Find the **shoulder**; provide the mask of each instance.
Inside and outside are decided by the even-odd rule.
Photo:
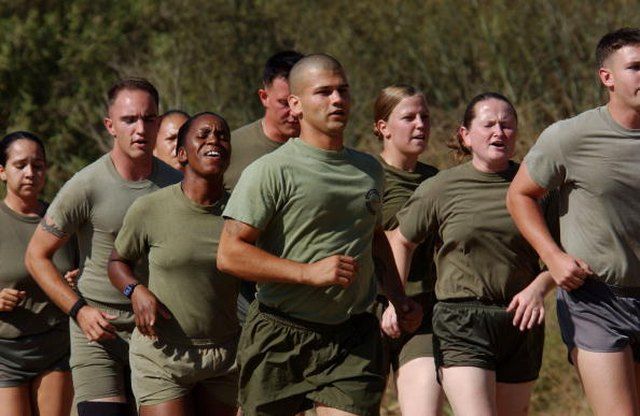
[[[596,126],[604,122],[601,112],[604,107],[598,107],[581,113],[573,117],[557,121],[546,128],[540,135],[536,143],[540,142],[543,145],[555,145],[564,147],[569,146],[576,141],[578,141],[587,133]]]
[[[361,169],[367,172],[381,176],[385,175],[384,174],[384,170],[382,165],[376,157],[370,154],[363,152],[359,151],[349,147],[345,147],[345,151],[348,158],[357,166]]]
[[[241,139],[247,136],[253,136],[257,132],[261,131],[261,122],[262,118],[255,121],[240,127],[232,131],[231,134],[232,139]]]
[[[182,180],[183,176],[182,172],[180,172],[154,156],[153,159],[154,166],[157,173],[154,175],[157,179],[159,181],[159,185],[162,187],[174,184],[179,182]]]
[[[425,180],[430,177],[434,176],[439,173],[439,169],[431,165],[425,163],[419,162],[418,162],[416,166],[415,171],[420,174],[421,177]]]

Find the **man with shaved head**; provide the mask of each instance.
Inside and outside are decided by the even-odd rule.
[[[391,301],[401,312],[401,326],[414,331],[421,319],[420,308],[405,296],[381,224],[380,198],[383,184],[383,170],[374,158],[344,146],[343,134],[349,117],[350,103],[349,85],[343,68],[335,58],[319,53],[302,58],[291,70],[289,106],[300,122],[301,135],[253,163],[244,171],[223,214],[226,218],[218,253],[218,267],[241,278],[258,282],[257,300],[251,305],[240,341],[238,360],[240,368],[240,404],[246,415],[291,415],[314,406],[318,415],[377,415],[385,383],[379,325],[376,317],[369,312],[377,291],[374,269],[380,270],[383,289]]]

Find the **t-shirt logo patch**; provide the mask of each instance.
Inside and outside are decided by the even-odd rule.
[[[368,210],[371,214],[376,215],[380,208],[381,202],[381,198],[379,193],[377,189],[373,188],[368,191],[365,196],[366,202],[366,206]]]

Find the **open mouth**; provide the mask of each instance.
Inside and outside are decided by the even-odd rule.
[[[213,150],[206,151],[204,155],[207,157],[215,158],[219,158],[221,157],[221,153],[217,151]]]
[[[496,142],[490,143],[490,146],[497,148],[502,149],[506,148],[506,144],[504,142],[498,141]]]

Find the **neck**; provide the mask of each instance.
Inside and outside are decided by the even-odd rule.
[[[491,163],[480,160],[474,157],[472,161],[474,168],[481,172],[488,173],[498,173],[503,172],[507,170],[509,166],[509,160],[502,161],[496,162]]]
[[[325,150],[329,150],[336,151],[340,150],[344,147],[342,131],[333,135],[329,134],[313,129],[306,129],[303,128],[300,135],[300,139],[307,144],[311,146]]]
[[[261,125],[263,132],[268,139],[279,143],[283,143],[287,141],[289,137],[281,133],[275,126],[270,123],[266,117],[264,117],[261,122]]]
[[[199,205],[208,206],[214,205],[222,196],[224,193],[223,176],[222,174],[209,178],[199,176],[190,169],[186,169],[183,181],[182,180],[181,186],[184,194],[191,200]]]
[[[4,203],[13,211],[23,215],[40,215],[42,207],[36,196],[32,198],[24,199],[19,197],[11,192],[7,192],[6,197],[5,195]]]
[[[612,119],[625,128],[635,130],[640,128],[640,110],[631,108],[619,102],[619,101],[612,97],[607,106]]]
[[[408,172],[413,172],[417,164],[418,159],[418,155],[410,155],[404,154],[392,148],[385,147],[380,154],[381,158],[389,165],[395,168]]]
[[[153,167],[153,156],[149,154],[136,159],[133,159],[119,151],[117,147],[114,147],[110,154],[111,159],[118,174],[124,179],[130,181],[139,181],[147,178],[151,175]]]

